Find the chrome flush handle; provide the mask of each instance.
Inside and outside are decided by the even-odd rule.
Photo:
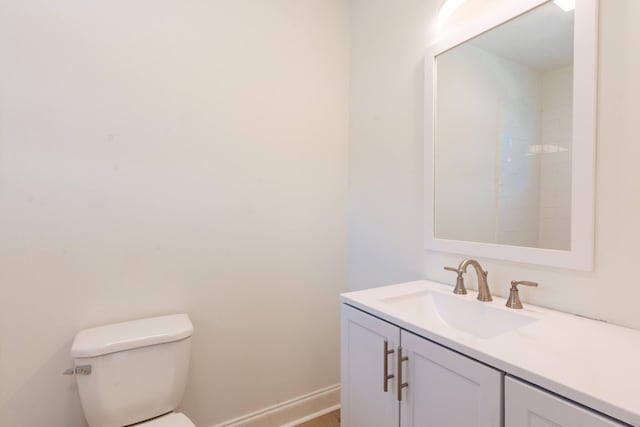
[[[82,366],[77,366],[72,368],[66,369],[63,373],[63,375],[90,375],[92,371],[92,366],[90,365],[80,365]]]

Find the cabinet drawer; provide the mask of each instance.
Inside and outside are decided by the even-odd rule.
[[[613,420],[569,401],[511,377],[505,377],[505,427],[624,427],[628,425]]]

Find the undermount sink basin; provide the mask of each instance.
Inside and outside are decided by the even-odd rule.
[[[536,321],[537,319],[528,315],[494,306],[489,303],[478,301],[470,295],[465,296],[425,291],[382,299],[381,301],[403,311],[412,316],[431,318],[435,317],[445,325],[481,338],[491,338],[517,329]]]

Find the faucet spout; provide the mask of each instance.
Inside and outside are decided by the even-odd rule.
[[[477,276],[478,286],[478,294],[477,299],[480,301],[492,301],[492,298],[487,279],[488,272],[484,270],[478,261],[474,259],[465,259],[459,264],[458,271],[466,273],[467,268],[470,264],[474,268]]]

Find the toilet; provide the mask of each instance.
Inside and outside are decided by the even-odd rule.
[[[140,427],[196,427],[185,415],[174,411],[181,401],[186,384],[190,357],[191,337],[193,333],[193,326],[187,314],[177,314],[108,325],[79,331],[74,340],[70,352],[75,366],[64,373],[75,375],[84,415],[90,427],[122,427],[134,424]]]

